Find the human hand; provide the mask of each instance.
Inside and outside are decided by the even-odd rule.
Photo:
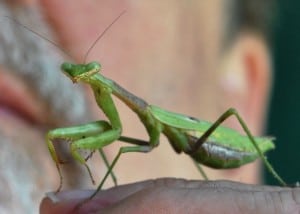
[[[79,213],[87,213],[91,212],[96,213],[232,213],[300,213],[300,188],[291,188],[268,186],[252,185],[228,181],[190,181],[181,179],[163,178],[164,179],[150,180],[114,187],[110,189],[101,191],[92,199],[76,210],[73,208],[85,198],[91,195],[93,191],[78,190],[61,192],[56,195],[51,196],[52,200],[57,200],[56,204],[48,198],[44,198],[40,206],[40,214],[55,213],[72,213],[73,211]]]

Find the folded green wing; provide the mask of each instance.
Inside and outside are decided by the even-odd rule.
[[[212,123],[184,115],[167,111],[163,109],[156,106],[149,106],[154,117],[162,123],[166,125],[178,128],[184,130],[189,134],[199,139],[205,131],[212,125]],[[217,143],[225,147],[229,147],[237,151],[241,151],[256,152],[255,148],[247,136],[243,135],[237,131],[233,129],[222,126],[219,126],[210,136],[208,139],[209,142]],[[275,147],[272,141],[273,139],[269,137],[254,137],[255,140],[259,146],[262,152],[272,149]]]

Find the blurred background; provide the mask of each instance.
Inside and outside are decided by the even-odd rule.
[[[75,61],[82,62],[82,56],[108,24],[124,9],[128,11],[109,31],[93,49],[88,59],[99,60],[103,65],[104,74],[147,101],[169,110],[186,114],[214,122],[218,116],[230,107],[236,107],[255,136],[262,134],[262,123],[267,124],[266,133],[276,137],[276,149],[268,153],[268,158],[282,177],[289,183],[299,182],[299,149],[298,136],[299,101],[298,88],[300,77],[297,70],[300,66],[300,44],[297,35],[300,3],[294,0],[282,0],[182,1],[169,0],[159,1],[78,1],[41,0],[23,0],[7,1],[1,0],[0,5],[0,15],[12,17],[34,30],[57,42],[69,52]],[[37,210],[44,193],[53,190],[58,184],[58,174],[45,145],[44,138],[47,130],[68,125],[83,123],[99,117],[99,110],[91,93],[82,87],[77,88],[66,78],[62,78],[58,66],[64,59],[52,45],[9,20],[1,22],[0,41],[0,211],[5,210],[10,213],[31,213]],[[124,155],[116,167],[115,171],[121,184],[145,179],[161,177],[178,177],[190,179],[199,179],[199,173],[187,155],[177,155],[163,138],[161,145],[149,155],[141,154]],[[261,182],[259,161],[234,170],[218,170],[206,169],[210,177],[216,179],[226,179],[249,183],[257,183]],[[122,118],[125,135],[144,139],[148,139],[144,128],[132,112],[121,103],[116,102]],[[65,163],[64,188],[88,188],[91,184],[85,169]],[[96,159],[91,166],[97,181],[107,172],[102,161]],[[269,105],[268,122],[264,121],[269,89],[268,75],[274,70],[273,90]],[[271,45],[271,52],[274,69],[269,69],[269,28],[270,23],[274,24]],[[112,160],[121,145],[115,143],[106,150],[108,157]],[[264,172],[266,184],[278,184],[269,173]],[[240,129],[234,118],[227,125]],[[275,22],[269,22],[269,16],[276,13]],[[275,11],[272,6],[273,1],[277,3]]]
[[[300,13],[300,2],[295,0],[278,0],[278,12],[274,29],[273,42],[274,76],[273,89],[270,105],[269,117],[267,127],[267,134],[274,136],[276,136],[276,149],[268,154],[268,158],[280,175],[282,175],[287,183],[293,183],[300,180],[300,144],[299,142],[300,132],[298,128],[300,119],[300,92],[299,88],[300,82]],[[266,183],[271,184],[278,184],[269,173],[265,173]]]

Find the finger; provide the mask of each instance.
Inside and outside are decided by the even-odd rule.
[[[135,204],[130,201],[137,201],[141,200],[142,196],[147,196],[147,198],[153,198],[152,191],[163,189],[164,190],[172,191],[179,190],[178,195],[180,196],[183,190],[184,191],[190,190],[191,192],[196,191],[195,193],[203,194],[206,191],[213,194],[220,191],[226,195],[221,194],[217,197],[228,197],[227,193],[242,193],[250,196],[254,193],[260,193],[269,194],[274,196],[281,192],[292,193],[293,189],[287,188],[264,186],[259,186],[243,184],[237,182],[223,181],[210,181],[206,182],[200,181],[189,181],[181,179],[169,179],[165,178],[163,179],[151,180],[120,186],[99,192],[95,197],[83,206],[82,212],[86,212],[88,211],[102,209],[106,207],[110,207],[113,209],[125,209],[118,203],[124,199],[127,209],[131,207],[142,207],[142,203],[138,202],[138,205],[132,206]],[[41,214],[45,210],[50,210],[57,212],[71,210],[85,198],[89,197],[94,191],[77,191],[60,192],[54,198],[52,194],[52,201],[48,199],[44,199],[41,205]],[[231,202],[221,199],[226,204]],[[172,197],[167,197],[168,198],[172,201]],[[56,204],[52,202],[56,200]],[[183,200],[180,204],[184,203]],[[204,198],[208,198],[205,195]]]
[[[42,201],[40,207],[40,213],[52,213],[71,212],[76,205],[93,194],[94,190],[75,190],[71,191],[63,191],[56,194],[54,193],[48,193],[46,197]],[[114,188],[100,191],[91,201],[84,206],[84,208],[89,209],[93,209],[93,202],[97,203],[97,207],[104,207],[114,203],[122,199],[127,197],[132,194],[143,189],[154,185],[154,181],[148,180],[150,181],[145,181],[126,185],[118,186]]]
[[[163,187],[174,188],[176,187],[181,188],[195,188],[200,186],[204,182],[200,181],[188,181],[183,179],[163,178],[164,179],[148,180],[131,184],[123,185],[112,188],[107,190],[103,190],[98,193],[93,199],[85,204],[81,210],[83,212],[87,212],[94,208],[94,204],[98,208],[109,206],[135,193],[148,188]],[[58,213],[63,211],[66,212],[70,212],[79,203],[90,196],[95,190],[75,190],[73,191],[66,191],[60,192],[56,194],[50,192],[42,201],[40,207],[40,213],[48,213],[47,211],[51,210],[51,213]]]
[[[243,184],[232,182],[216,181],[218,182],[204,182],[197,188],[172,188],[161,186],[142,190],[131,195],[127,198],[116,203],[111,206],[104,209],[98,210],[99,212],[112,213],[229,213],[233,214],[238,213],[296,213],[300,212],[300,188],[293,188],[263,187]]]

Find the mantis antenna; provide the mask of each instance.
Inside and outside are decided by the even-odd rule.
[[[8,16],[3,16],[6,18],[11,21],[12,21],[20,26],[36,35],[52,44],[53,45],[63,53],[69,57],[72,58],[72,57],[69,53],[69,52],[64,49],[59,45],[51,40],[45,36],[31,29],[25,25],[22,24],[17,20],[13,18]],[[84,54],[84,58],[83,62],[85,63],[87,58],[89,54],[93,48],[97,43],[105,34],[113,24],[115,24],[118,19],[127,11],[125,10],[121,12],[118,17],[113,20],[105,29],[98,37],[88,49],[85,55]]]
[[[45,36],[44,36],[41,34],[31,29],[25,25],[22,24],[17,20],[13,18],[8,16],[3,16],[6,18],[10,21],[11,21],[17,24],[27,30],[31,32],[37,36],[49,42],[56,47],[56,48],[69,57],[72,58],[72,57],[69,53],[69,52],[64,49],[56,43],[51,40]]]
[[[86,53],[84,57],[84,65],[86,62],[86,60],[89,54],[93,48],[97,43],[105,34],[110,28],[113,24],[115,24],[118,19],[127,11],[125,10],[121,12],[118,17],[115,18],[104,30],[98,37],[94,42],[89,48]]]

